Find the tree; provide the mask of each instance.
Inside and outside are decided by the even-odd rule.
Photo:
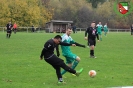
[[[77,20],[78,18],[77,23],[78,27],[88,28],[86,27],[90,26],[90,23],[95,20],[94,18],[96,17],[93,17],[94,15],[93,16],[94,12],[88,8],[84,6],[85,7],[82,7],[79,11],[78,9],[77,16]]]
[[[92,7],[94,8],[98,8],[97,7],[99,3],[103,3],[108,0],[86,0],[90,3],[92,3]]]
[[[43,25],[52,18],[52,15],[50,11],[42,5],[38,5],[40,4],[40,0],[0,0],[1,1],[0,6],[1,10],[0,11],[1,12],[0,17],[1,22],[0,20],[0,22],[3,27],[8,21],[12,21],[12,23],[16,22],[19,26],[30,26],[32,25],[39,26],[40,24]]]
[[[9,3],[4,0],[0,0],[1,4],[0,2],[0,10],[1,8],[0,13],[0,26],[4,26],[5,27],[7,23],[7,22],[11,20],[10,17],[10,9],[8,8],[8,4],[4,4],[7,3]]]

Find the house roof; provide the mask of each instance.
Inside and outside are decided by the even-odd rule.
[[[57,20],[51,20],[51,21],[46,23],[46,24],[49,23],[53,22],[54,23],[73,23],[73,21],[69,21]]]

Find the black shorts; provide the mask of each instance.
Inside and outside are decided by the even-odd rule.
[[[61,59],[55,55],[53,55],[49,58],[44,58],[45,61],[53,66],[54,65],[58,65],[59,66],[64,63],[64,60]]]
[[[94,45],[95,47],[96,43],[96,40],[89,39],[88,42],[88,46],[90,46]]]
[[[7,30],[7,33],[11,33],[11,30]]]

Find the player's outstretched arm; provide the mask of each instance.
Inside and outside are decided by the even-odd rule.
[[[86,37],[89,29],[88,27],[85,32],[85,37]]]
[[[78,42],[73,43],[77,46],[82,47],[86,48],[85,47],[87,46],[77,43]]]
[[[72,44],[67,43],[63,42],[60,42],[60,45],[67,46],[71,46]]]

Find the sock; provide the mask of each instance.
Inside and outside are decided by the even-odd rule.
[[[61,73],[61,75],[63,75],[68,71],[65,70],[64,69]]]
[[[6,36],[8,37],[8,33]]]
[[[102,41],[102,37],[100,37],[101,42]]]
[[[72,66],[72,69],[76,69],[75,68],[78,64],[79,62],[75,60]]]
[[[94,56],[94,50],[90,50],[90,55],[93,56]]]

